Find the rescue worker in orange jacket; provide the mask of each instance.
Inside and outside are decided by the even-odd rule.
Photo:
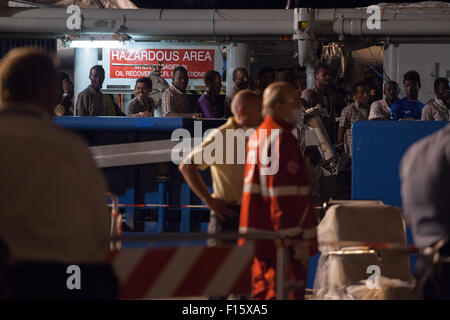
[[[297,92],[291,84],[284,82],[276,82],[266,88],[263,95],[263,114],[266,118],[249,140],[244,175],[244,183],[240,222],[240,232],[274,232],[289,239],[298,240],[307,240],[288,247],[288,280],[304,283],[288,293],[288,299],[303,299],[306,284],[308,256],[317,254],[316,220],[313,211],[309,181],[305,162],[300,152],[297,139],[294,135],[296,124],[302,116],[304,109]],[[257,240],[256,245],[256,252],[252,267],[252,299],[275,299],[276,246],[273,240]],[[240,239],[239,243],[244,244],[246,240]]]

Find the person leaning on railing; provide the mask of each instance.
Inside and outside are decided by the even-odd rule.
[[[162,96],[162,109],[163,117],[172,117],[195,118],[193,119],[201,118],[202,115],[197,113],[193,113],[192,107],[190,106],[186,91],[189,79],[187,70],[183,66],[178,66],[173,70],[172,77],[172,84],[164,92]]]
[[[127,115],[131,117],[153,117],[155,108],[155,105],[153,100],[149,95],[152,90],[152,82],[150,78],[146,77],[143,77],[136,80],[135,89],[134,89],[136,97],[130,101],[127,107]]]
[[[216,70],[211,70],[205,73],[204,80],[206,87],[205,91],[198,100],[198,103],[201,110],[204,118],[222,118],[224,114],[223,109],[223,104],[221,107],[218,94],[219,95],[222,85],[220,74]]]

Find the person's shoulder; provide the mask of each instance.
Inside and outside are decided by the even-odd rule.
[[[301,97],[305,99],[307,99],[311,97],[313,94],[314,96],[314,92],[312,88],[308,88],[304,90],[303,91]]]
[[[138,103],[137,98],[136,96],[134,99],[133,97],[133,99],[129,101],[128,106],[128,107],[136,105]]]
[[[256,130],[255,132],[258,137],[268,138],[275,137],[272,135],[278,136],[281,144],[283,144],[292,137],[294,140],[295,138],[289,129],[288,130],[281,125],[278,120],[274,119],[270,117],[266,117],[264,120]]]
[[[137,106],[138,104],[137,99],[136,97],[129,101],[129,102],[127,106],[127,112],[128,114],[133,113],[134,113],[134,110]]]
[[[163,95],[167,95],[172,94],[172,86],[167,87],[163,92]]]
[[[229,130],[231,130],[234,132],[238,132],[239,128],[236,125],[231,116],[227,121],[220,126],[211,130],[209,135],[207,136],[211,137],[220,133],[221,135],[222,133],[224,140],[226,136],[226,132]]]
[[[447,124],[447,125],[433,134],[428,137],[434,138],[432,137],[434,137],[436,141],[442,142],[442,143],[446,145],[450,145],[450,124]]]
[[[203,95],[202,93],[198,99],[198,103],[199,102],[207,101],[207,98],[205,93],[203,93]]]
[[[15,139],[17,138],[24,139],[30,143],[49,146],[53,149],[59,150],[58,153],[63,153],[74,148],[83,148],[87,151],[87,145],[81,137],[74,133],[56,124],[49,120],[43,120],[37,117],[32,117],[19,114],[11,114],[11,115],[0,120],[0,127],[6,130],[1,132],[3,136]]]
[[[231,99],[240,91],[234,86],[233,87],[230,91],[226,96],[226,98]]]
[[[218,127],[207,130],[207,133],[203,140],[203,144],[202,142],[203,147],[210,143],[214,141],[220,141],[221,138],[224,142],[226,138],[226,134],[227,130],[235,130],[234,126],[229,124],[228,120],[227,122]]]
[[[173,94],[170,89],[170,87],[169,87],[165,89],[162,94],[162,103],[168,102],[171,98],[173,95]]]
[[[85,89],[79,92],[78,97],[78,98],[85,97],[90,95],[89,88],[90,87],[86,87]]]
[[[84,139],[79,136],[79,135],[72,132],[64,128],[52,123],[49,124],[49,129],[57,133],[57,137],[55,138],[61,141],[66,141],[72,145],[76,147],[83,148],[87,150],[88,146]]]
[[[377,100],[373,102],[372,103],[370,106],[370,108],[378,108],[382,107],[383,103],[383,99],[379,100]]]
[[[300,154],[299,144],[298,143],[298,139],[293,135],[292,130],[288,130],[284,128],[280,127],[279,129],[277,128],[279,131],[279,140],[278,138],[279,143],[280,155],[299,154]]]
[[[450,145],[450,125],[445,126],[445,127],[430,135],[425,137],[411,145],[409,149],[405,152],[404,159],[417,157],[419,155],[428,155],[429,153],[425,151],[432,148],[441,152],[447,152],[445,147]]]
[[[381,118],[383,113],[384,105],[383,100],[376,100],[378,101],[374,101],[370,106],[369,111],[369,115],[368,119],[370,120],[373,120]]]
[[[78,135],[60,126],[48,121],[35,121],[33,130],[37,131],[35,135],[35,139],[40,142],[55,145],[61,146],[61,152],[69,152],[74,150],[77,152],[83,150],[87,151],[88,149],[87,143]],[[40,126],[40,130],[36,129]]]
[[[94,89],[89,85],[90,86],[88,86],[83,90],[79,93],[82,93],[86,95],[91,94],[95,94],[97,91]]]
[[[422,112],[423,114],[426,113],[431,113],[434,108],[435,108],[434,101],[430,101],[426,103],[422,108]]]
[[[71,163],[73,163],[77,166],[82,167],[89,165],[89,168],[97,168],[94,162],[92,153],[90,152],[89,147],[86,141],[81,137],[76,134],[69,131],[63,128],[57,128],[58,133],[59,137],[55,138],[56,139],[55,144],[63,148],[57,148],[61,153],[66,155],[65,158],[67,159],[71,159]]]
[[[354,103],[352,103],[347,105],[342,109],[341,114],[345,114],[344,115],[348,113],[354,105]]]
[[[391,105],[391,109],[396,108],[402,108],[405,102],[406,102],[406,98],[402,98],[397,100]]]
[[[291,150],[294,145],[298,147],[298,141],[297,139],[292,132],[295,128],[295,127],[291,129],[289,128],[284,127],[280,124],[276,122],[274,122],[270,127],[270,138],[272,139],[274,133],[276,138],[277,134],[278,134],[280,144],[280,148],[284,149],[283,150],[287,149]]]
[[[401,98],[403,99],[398,99],[395,101],[394,101],[392,105],[402,105],[404,102],[405,104],[406,98]]]

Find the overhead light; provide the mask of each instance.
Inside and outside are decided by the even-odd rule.
[[[126,47],[128,43],[124,41],[110,40],[74,40],[69,42],[69,47],[74,48],[121,48]]]
[[[81,35],[77,34],[67,35],[62,39],[63,43],[66,47],[77,48],[122,48],[128,46],[131,39],[129,35],[123,33],[117,34],[118,33],[110,35],[102,35],[98,34],[94,35],[89,35],[83,34]]]

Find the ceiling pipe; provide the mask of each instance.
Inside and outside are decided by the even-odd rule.
[[[405,7],[395,4],[380,5],[382,20],[391,20],[395,19],[404,20],[414,20],[433,19],[447,17],[450,15],[450,5],[446,3],[442,3],[442,6],[423,6],[410,4]],[[317,9],[315,15],[315,20],[324,21],[333,21],[340,18],[353,19],[367,19],[371,14],[367,13],[367,7],[363,7],[357,8],[342,9],[338,8],[332,9]]]
[[[81,8],[83,20],[81,33],[93,34],[98,33],[116,33],[123,24],[128,34],[160,36],[181,35],[216,36],[267,35],[282,35],[295,33],[292,23],[294,19],[294,10],[274,9],[242,10],[184,10],[144,9],[134,10]],[[307,19],[314,22],[313,31],[316,36],[344,36],[349,35],[360,36],[369,35],[390,37],[395,36],[441,36],[450,34],[450,7],[447,3],[433,6],[421,5],[414,6],[381,5],[381,29],[368,30],[365,22],[370,15],[365,7],[349,9],[314,9],[314,16]],[[52,35],[58,35],[73,32],[67,28],[66,21],[69,16],[64,8],[4,8],[0,13],[0,32],[7,33],[42,33]]]
[[[366,20],[360,19],[339,19],[334,22],[333,29],[338,35],[349,36],[378,36],[387,35],[396,37],[397,36],[432,36],[430,35],[439,36],[450,36],[450,18],[444,19],[441,19],[434,20],[381,20],[381,29],[369,29],[367,26]]]
[[[82,33],[115,33],[121,25],[125,25],[127,34],[178,35],[185,35],[189,34],[200,35],[257,35],[292,34],[293,10],[188,10],[166,10],[144,9],[137,10],[101,9],[81,9],[82,19]],[[66,21],[69,16],[64,8],[43,9],[9,9],[3,10],[3,16],[0,16],[0,32],[37,33],[62,34],[70,32],[66,25]]]

